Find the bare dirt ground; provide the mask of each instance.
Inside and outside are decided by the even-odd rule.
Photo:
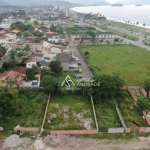
[[[15,134],[15,136],[7,138],[3,143],[3,149],[1,146],[0,150],[6,150],[4,149],[15,150],[150,150],[150,136],[146,138],[144,137],[140,137],[137,139],[129,140],[131,141],[125,140],[98,140],[94,139],[82,138],[66,135],[65,136],[59,135],[58,136],[50,135],[42,139],[42,138],[36,139],[38,140],[33,141],[29,138],[27,138],[19,139]],[[16,143],[17,145],[20,141],[21,146],[17,148],[14,148],[18,146],[14,144]]]

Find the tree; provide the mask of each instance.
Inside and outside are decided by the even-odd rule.
[[[89,53],[90,52],[86,51],[84,53],[85,57],[87,55],[89,55]]]
[[[34,21],[34,24],[37,25],[39,24],[38,21]]]
[[[46,75],[53,75],[53,74],[50,69],[42,69],[41,72],[41,78],[42,78]]]
[[[57,75],[60,75],[62,73],[63,69],[60,62],[58,61],[51,61],[50,65],[48,66],[50,67],[52,72],[53,72]]]
[[[83,92],[88,94],[87,95],[92,92],[94,103],[98,104],[96,103],[104,102],[108,100],[110,101],[116,99],[121,96],[122,96],[122,88],[124,84],[124,80],[117,75],[112,75],[114,76],[108,75],[97,75],[93,77],[93,81],[94,82],[90,83],[90,86],[84,89],[85,91]],[[81,90],[84,90],[83,89],[82,87]]]
[[[30,48],[28,44],[26,44],[25,48],[24,46],[24,51],[29,52],[30,50]]]
[[[34,80],[35,78],[35,76],[32,70],[33,69],[27,69],[26,72],[26,76],[28,80]]]
[[[8,70],[10,68],[10,64],[7,62],[3,62],[2,67],[4,70]]]
[[[33,34],[35,36],[42,37],[43,35],[44,34],[38,31],[34,31]]]
[[[12,79],[9,77],[8,76],[5,80],[1,80],[3,81],[1,82],[6,84],[6,88],[9,90],[11,90],[13,86],[17,85],[17,81]]]
[[[33,73],[36,74],[34,73],[38,73],[38,67],[36,65],[32,65],[32,69],[31,67]]]
[[[114,41],[114,43],[118,42],[117,43],[119,42],[119,38],[115,38]]]
[[[51,26],[50,30],[54,32],[56,32],[56,27],[55,26]]]
[[[11,52],[11,55],[10,56],[12,60],[15,60],[15,51]]]
[[[150,106],[149,101],[147,98],[143,97],[142,97],[137,100],[137,104],[139,108],[141,111],[150,110]]]
[[[145,80],[144,84],[146,92],[147,92],[147,97],[149,97],[150,85],[150,79],[146,79],[148,80]]]
[[[20,61],[23,56],[23,52],[18,52],[20,53],[17,53],[18,60]]]
[[[49,94],[50,93],[54,93],[58,91],[58,83],[59,85],[57,78],[54,77],[50,75],[45,75],[41,81],[41,87],[43,87],[43,89],[45,92],[45,93]]]
[[[96,34],[92,31],[87,31],[86,34],[90,36],[91,36],[92,40],[93,44],[96,36]]]

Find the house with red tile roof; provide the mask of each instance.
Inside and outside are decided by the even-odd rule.
[[[1,74],[0,75],[0,87],[2,87],[7,86],[5,85],[7,84],[2,81],[9,77],[10,78],[13,80],[17,81],[17,84],[20,85],[22,83],[23,79],[22,74],[16,71],[10,70],[5,72]]]

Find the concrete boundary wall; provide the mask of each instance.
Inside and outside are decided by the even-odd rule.
[[[141,93],[146,97],[147,97],[147,93],[142,85],[140,88]]]
[[[146,113],[146,111],[142,111],[142,113],[144,116],[149,126],[150,126],[150,120]]]
[[[92,94],[90,97],[91,97],[92,108],[93,110],[94,118],[96,126],[97,131],[99,131],[98,123],[97,119],[94,105],[93,100]]]
[[[3,129],[4,128],[0,127],[0,131],[3,131]]]
[[[50,131],[50,134],[53,135],[81,135],[90,134],[88,135],[93,134],[98,134],[98,132],[95,128],[94,130],[62,130],[54,131]]]
[[[124,133],[125,131],[125,129],[123,128],[109,128],[108,131],[108,133]]]
[[[43,129],[45,122],[47,113],[50,100],[50,95],[51,97],[50,93],[49,96],[46,107],[45,112],[43,119],[41,130],[41,135],[44,131],[44,127]]]
[[[150,127],[142,127],[139,129],[139,133],[150,133]]]
[[[123,128],[127,128],[127,127],[123,118],[120,110],[117,104],[116,106],[116,110],[120,120],[122,124]]]
[[[37,127],[33,128],[35,127],[17,127],[19,128],[15,127],[14,130],[16,133],[17,131],[24,132],[34,132],[39,133],[41,129],[42,128]]]
[[[140,90],[140,86],[128,86],[128,89],[133,90]]]

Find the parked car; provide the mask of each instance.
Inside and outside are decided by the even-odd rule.
[[[76,75],[76,79],[82,79],[83,78],[82,75]]]
[[[78,61],[80,59],[77,57],[75,57],[76,61]]]

